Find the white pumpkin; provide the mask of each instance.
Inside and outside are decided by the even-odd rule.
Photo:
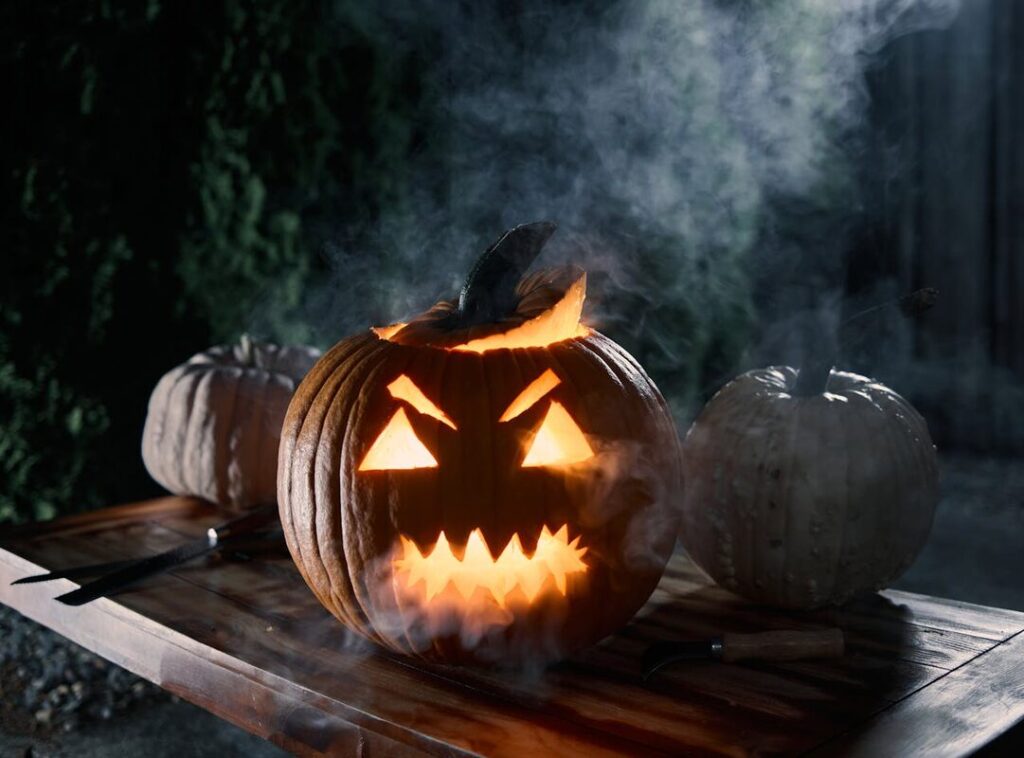
[[[161,377],[151,396],[143,434],[142,453],[147,472],[173,494],[197,496],[237,510],[276,501],[276,472],[278,445],[282,423],[294,389],[319,357],[319,350],[304,346],[279,346],[267,343],[257,343],[244,336],[238,345],[217,346],[198,354]]]
[[[924,420],[907,401],[886,386],[855,373],[832,371],[825,391],[802,396],[793,393],[798,372],[786,366],[748,371],[717,392],[691,427],[684,442],[683,543],[695,562],[721,585],[753,601],[791,608],[809,608],[842,603],[857,594],[883,588],[907,570],[929,535],[938,495],[938,460]]]

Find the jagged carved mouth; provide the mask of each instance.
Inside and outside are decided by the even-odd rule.
[[[589,569],[583,559],[589,548],[580,546],[580,535],[569,541],[568,525],[564,525],[554,532],[543,526],[532,555],[526,555],[518,534],[514,535],[497,557],[492,554],[480,529],[471,531],[465,546],[456,553],[442,530],[435,545],[423,553],[412,540],[400,534],[401,547],[393,565],[396,578],[404,588],[417,594],[421,602],[428,604],[445,600],[469,604],[482,600],[495,602],[500,607],[521,603],[530,604],[548,592],[566,595],[570,577],[584,574]]]

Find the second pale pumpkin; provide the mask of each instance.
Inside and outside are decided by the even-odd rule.
[[[809,608],[842,603],[859,593],[881,589],[902,574],[920,551],[931,528],[938,492],[938,467],[936,453],[923,418],[904,398],[880,383],[850,372],[832,371],[821,390],[803,394],[797,391],[797,371],[787,367],[774,367],[746,372],[722,388],[704,408],[684,440],[684,481],[682,542],[695,562],[723,586],[751,600],[789,608]]]
[[[197,496],[239,511],[257,505],[275,502],[277,450],[282,421],[295,387],[320,355],[316,349],[303,346],[280,346],[243,337],[239,344],[218,346],[199,353],[161,377],[151,396],[143,434],[142,453],[145,466],[155,480],[174,494]]]

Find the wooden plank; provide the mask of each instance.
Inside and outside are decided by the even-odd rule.
[[[162,586],[131,593],[119,600],[149,617],[163,614],[167,626],[214,648],[244,646],[247,659],[259,660],[261,666],[319,693],[325,693],[396,723],[411,724],[429,734],[440,731],[461,744],[468,739],[476,749],[491,755],[525,751],[532,745],[547,745],[552,754],[574,754],[582,750],[597,756],[609,750],[618,754],[665,751],[720,752],[721,735],[729,733],[734,716],[706,706],[695,720],[680,720],[687,707],[677,700],[662,704],[660,717],[640,720],[641,729],[622,721],[620,698],[608,699],[608,691],[599,692],[596,698],[569,692],[567,702],[558,698],[558,692],[544,692],[531,710],[523,711],[508,701],[492,714],[486,706],[490,697],[504,695],[503,700],[516,701],[510,692],[542,683],[506,674],[504,686],[491,691],[472,681],[471,673],[438,667],[429,670],[369,654],[365,647],[353,647],[338,624],[325,615],[303,586],[295,585],[286,615],[277,615],[281,593],[278,589],[262,596],[275,611],[252,619],[241,602],[230,613],[232,638],[224,637],[222,628],[202,621],[224,611],[205,607],[209,600],[166,585],[174,577],[164,577]],[[239,590],[230,574],[219,573],[217,607]],[[248,586],[247,566],[225,566]],[[634,702],[644,694],[636,679],[630,685]],[[205,575],[201,568],[182,570],[181,577]],[[92,535],[87,548],[102,549],[102,539]],[[569,739],[574,732],[589,735],[593,745],[582,739]],[[273,641],[260,633],[273,627]],[[701,728],[700,721],[713,722],[714,729]],[[588,730],[581,729],[570,722],[583,720]],[[549,726],[533,729],[535,721]],[[552,721],[550,714],[569,721]]]
[[[979,750],[999,735],[1024,721],[1024,634],[1017,634],[895,705],[852,731],[822,746],[819,753],[823,755],[870,756],[874,758],[926,755],[935,758],[966,755]]]
[[[29,585],[4,590],[1,600],[24,614],[122,666],[248,730],[296,752],[319,752],[318,741],[310,742],[304,726],[320,720],[337,732],[327,742],[357,738],[372,743],[375,736],[425,752],[457,755],[506,751],[526,752],[540,745],[559,755],[583,752],[595,755],[623,754],[627,749],[610,750],[571,732],[543,724],[532,730],[530,720],[505,707],[496,708],[481,700],[423,685],[422,675],[353,643],[339,626],[305,628],[301,619],[268,624],[235,607],[225,620],[223,599],[210,592],[194,593],[194,587],[178,577],[164,576],[160,585],[133,592],[119,600],[103,599],[77,609],[60,606]],[[12,578],[40,568],[8,554],[0,554],[0,583],[7,585]],[[323,712],[320,716],[292,720],[296,708]],[[75,586],[63,580],[53,583],[55,595]],[[159,623],[152,619],[156,608],[176,621]],[[431,737],[433,731],[446,735],[442,741]]]
[[[415,748],[389,738],[351,718],[335,703],[326,708],[313,696],[266,679],[259,673],[195,647],[189,637],[171,634],[168,629],[107,599],[88,605],[88,611],[79,613],[69,607],[56,611],[47,594],[26,592],[15,607],[20,613],[59,632],[71,640],[146,679],[287,750],[298,755],[324,753],[336,747],[339,753],[352,752],[359,746],[390,755],[424,754]],[[10,556],[0,555],[0,582],[8,585],[12,570],[21,575],[40,567],[9,561]],[[74,585],[61,580],[57,589],[64,592]],[[318,726],[315,733],[307,727],[312,722]]]
[[[5,527],[3,534],[4,542],[23,540],[39,535],[72,534],[106,529],[126,523],[135,523],[149,519],[160,521],[177,516],[180,524],[192,519],[216,517],[216,512],[208,502],[196,498],[168,496],[137,503],[126,504],[67,516],[55,521],[43,522],[33,522],[21,525]],[[219,522],[226,518],[221,514]]]
[[[693,586],[697,579],[675,573],[680,560],[674,560],[670,567],[672,572],[659,585],[658,593],[665,592],[675,595],[678,612],[653,614],[644,622],[657,626],[660,634],[707,634],[724,619],[729,625],[728,631],[742,632],[768,628],[814,628],[824,626],[838,626],[845,631],[849,648],[856,653],[874,653],[907,661],[948,669],[954,668],[1021,628],[1022,614],[1009,611],[987,613],[980,606],[937,601],[910,593],[888,591],[855,601],[839,609],[829,609],[808,613],[796,613],[750,604],[713,585]]]
[[[676,556],[654,597],[626,629],[574,660],[532,675],[426,666],[392,658],[354,639],[318,605],[285,554],[242,563],[211,557],[117,597],[70,610],[49,599],[74,586],[69,582],[8,588],[7,582],[40,566],[56,568],[153,552],[200,533],[225,517],[209,507],[164,506],[112,511],[108,527],[101,516],[73,519],[5,541],[9,551],[0,554],[0,599],[143,676],[292,751],[324,752],[364,742],[390,754],[406,749],[440,753],[512,754],[539,749],[551,754],[738,754],[805,751],[855,727],[1024,628],[1024,614],[942,601],[905,593],[890,593],[835,611],[799,614],[753,606],[713,586],[683,555]],[[850,654],[842,660],[739,665],[698,662],[672,668],[645,685],[639,678],[638,657],[652,640],[774,628],[811,628],[834,624],[844,627],[850,639]]]

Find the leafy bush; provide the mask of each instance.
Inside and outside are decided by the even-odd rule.
[[[162,373],[211,341],[232,339],[254,325],[269,337],[303,339],[310,333],[294,312],[306,281],[324,265],[307,230],[332,214],[342,192],[361,198],[348,204],[351,215],[369,216],[389,189],[376,190],[380,172],[407,148],[393,128],[381,129],[387,148],[378,145],[375,125],[403,121],[389,111],[415,99],[385,95],[406,85],[392,62],[325,6],[286,2],[93,2],[7,3],[0,12],[3,40],[3,71],[13,130],[3,152],[8,182],[2,224],[7,235],[0,288],[0,521],[39,517],[157,493],[141,466],[138,448],[148,393]]]
[[[625,68],[607,91],[612,109],[563,110],[564,85],[603,87],[605,62],[638,60],[648,37],[633,35],[637,50],[606,50],[624,11],[606,15],[594,2],[550,8],[532,2],[518,15],[441,2],[366,4],[358,0],[302,4],[283,0],[6,3],[0,11],[1,64],[12,132],[2,152],[8,185],[1,218],[6,240],[0,288],[0,520],[20,520],[144,497],[159,492],[143,470],[138,448],[149,393],[162,373],[213,342],[233,340],[244,330],[278,340],[328,342],[367,320],[396,318],[451,291],[473,255],[505,226],[553,214],[571,230],[557,244],[589,228],[614,248],[631,251],[630,289],[607,279],[602,323],[647,365],[683,415],[699,401],[701,390],[734,364],[751,317],[742,263],[756,219],[743,171],[724,174],[700,139],[737,139],[719,120],[716,79],[685,68],[663,85],[677,107],[704,116],[678,124],[679,144],[693,144],[680,172],[731,181],[734,202],[722,202],[725,192],[695,193],[686,203],[671,195],[663,208],[646,208],[644,193],[605,199],[602,188],[624,185],[602,149],[628,164],[637,155],[657,170],[667,161],[644,147],[657,144],[670,113],[649,121],[636,145],[621,138],[634,102]],[[567,47],[567,37],[523,20],[539,16],[568,29],[586,29],[594,46]],[[671,55],[686,66],[708,51],[695,31]],[[718,243],[685,251],[680,231],[696,223]],[[553,66],[578,48],[586,54],[552,78]],[[591,265],[595,245],[575,250]],[[592,291],[603,290],[599,264]]]

